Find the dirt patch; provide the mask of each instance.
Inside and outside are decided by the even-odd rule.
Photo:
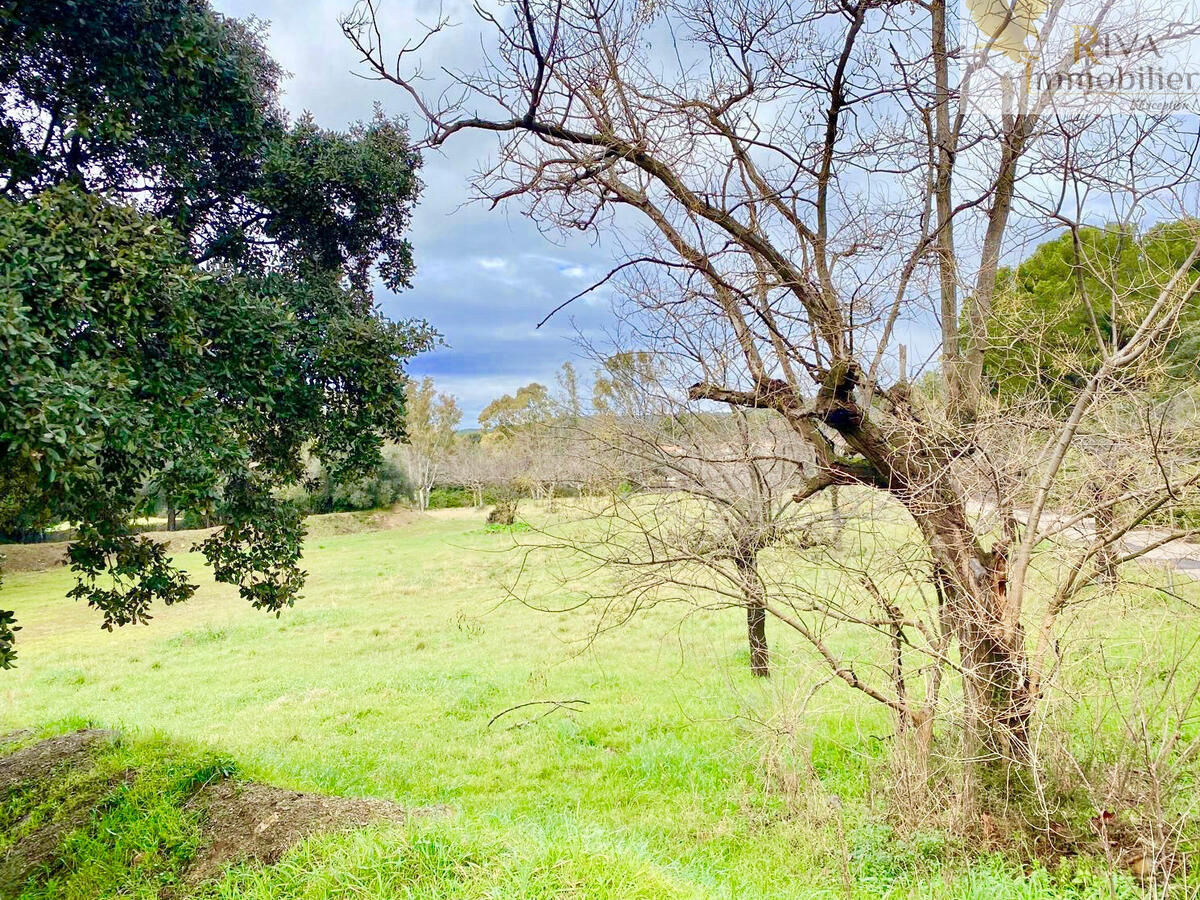
[[[42,571],[66,565],[68,541],[26,544],[0,544],[0,567],[9,572],[31,572]],[[215,532],[215,528],[167,532],[141,532],[144,536],[166,545],[172,554],[191,552],[193,547]]]
[[[293,845],[312,834],[385,823],[405,823],[416,817],[452,815],[450,807],[409,808],[383,799],[338,797],[292,791],[258,783],[219,777],[200,783],[179,803],[200,826],[201,845],[182,871],[181,883],[192,887],[220,875],[225,866],[237,863],[274,864]],[[36,742],[28,731],[0,737],[0,769],[0,801],[27,797],[44,805],[65,773],[92,769],[94,756],[119,738],[116,732],[89,728]],[[28,811],[7,823],[17,837],[0,856],[0,897],[19,891],[37,871],[53,869],[67,835],[92,823],[96,804],[121,785],[135,782],[138,770],[127,769],[89,783],[84,796],[75,791],[70,803],[32,820]]]
[[[413,510],[398,507],[392,510],[346,513],[336,513],[308,516],[305,521],[309,539],[399,529],[422,519],[422,514]],[[0,569],[10,572],[40,572],[66,565],[68,541],[21,544],[0,544]],[[190,530],[141,532],[144,536],[166,545],[172,554],[190,553],[194,547],[219,529],[216,528]]]
[[[391,530],[408,525],[420,518],[421,513],[400,507],[390,510],[320,514],[306,517],[305,524],[309,538],[317,538]]]
[[[202,791],[206,811],[205,842],[185,872],[185,881],[194,884],[214,878],[230,863],[251,861],[266,865],[274,863],[292,846],[311,834],[384,823],[404,823],[415,817],[448,815],[453,812],[447,807],[408,808],[385,800],[366,798],[347,798],[289,791],[265,784],[223,781],[206,786]]]
[[[51,542],[49,543],[23,544],[8,544],[0,545],[0,565],[6,572],[32,572],[43,571],[61,566],[66,564],[66,551],[68,544],[64,542]]]
[[[47,782],[63,769],[83,767],[95,751],[112,743],[116,738],[115,732],[91,729],[62,735],[25,746],[0,758],[0,801],[15,794],[37,790],[37,785]],[[9,894],[20,890],[34,872],[52,863],[65,836],[88,823],[91,815],[91,805],[84,803],[70,808],[21,835],[0,857],[0,894]],[[0,752],[29,738],[28,732],[17,732],[0,738]],[[110,780],[105,789],[112,789],[123,780],[132,777],[132,773],[123,773]]]
[[[85,729],[40,741],[0,757],[0,794],[19,789],[26,783],[47,780],[59,769],[68,765],[79,766],[101,745],[111,744],[117,737],[116,732],[100,729]],[[0,749],[24,740],[28,732],[18,732],[0,738]]]

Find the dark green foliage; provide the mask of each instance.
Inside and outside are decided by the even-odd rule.
[[[264,51],[258,27],[225,19],[197,0],[4,0],[0,5],[0,79],[6,88],[6,102],[0,116],[0,166],[7,171],[6,192],[26,195],[67,180],[94,190],[119,190],[150,174],[149,202],[157,212],[185,219],[183,200],[188,197],[232,198],[252,184],[257,172],[244,164],[270,135],[284,126],[277,98],[280,70]],[[207,213],[187,224],[198,225],[209,217]]]
[[[21,489],[58,517],[86,522],[94,512],[111,508],[117,495],[135,493],[141,486],[149,459],[205,452],[187,443],[197,413],[216,411],[217,397],[205,392],[204,370],[210,367],[200,315],[233,312],[228,287],[192,267],[165,225],[65,186],[46,192],[24,205],[0,200],[0,401],[0,454],[5,468],[21,474]],[[230,447],[209,447],[209,458],[231,453]]]
[[[14,466],[5,471],[0,471],[0,542],[20,542],[43,539],[46,528],[52,524],[50,511],[38,495],[29,469]]]
[[[347,512],[388,508],[411,494],[411,486],[404,470],[391,454],[385,453],[382,463],[370,474],[360,477],[340,480],[333,478],[325,466],[318,466],[317,476],[311,480],[307,490],[300,499],[299,503],[307,512],[316,513]]]
[[[103,614],[103,628],[110,630],[115,626],[147,623],[151,617],[149,609],[157,599],[167,605],[190,599],[196,587],[189,583],[185,573],[172,565],[164,545],[149,539],[120,533],[119,527],[106,529],[86,526],[80,529],[77,539],[69,546],[68,557],[78,579],[77,584],[67,593],[70,598],[84,600]]]
[[[304,531],[300,515],[293,507],[278,502],[245,476],[232,481],[225,492],[230,509],[229,518],[222,529],[202,542],[200,547],[213,567],[216,579],[221,582],[237,585],[241,594],[256,608],[277,612],[293,603],[305,579],[298,567]]]
[[[15,623],[15,615],[10,611],[0,610],[0,668],[11,668],[15,661],[16,655],[13,646],[16,631],[21,630]]]
[[[195,259],[220,259],[248,270],[315,268],[347,275],[355,287],[366,290],[372,266],[391,290],[407,285],[412,272],[411,248],[403,236],[418,183],[415,173],[420,159],[409,149],[403,124],[377,114],[372,122],[341,133],[320,129],[308,116],[289,127],[278,103],[279,66],[265,53],[261,25],[222,17],[201,0],[0,0],[0,81],[7,99],[0,109],[0,193],[23,198],[66,180],[93,192],[129,195],[152,215],[167,218],[186,239]]]
[[[346,134],[321,129],[307,116],[270,144],[265,157],[263,176],[253,195],[271,215],[263,231],[287,248],[287,254],[303,264],[314,263],[324,269],[345,271],[354,287],[367,290],[372,263],[377,263],[382,282],[393,291],[407,286],[413,270],[411,247],[405,237],[410,207],[395,202],[397,197],[414,197],[417,186],[415,172],[420,159],[409,149],[405,129],[378,111],[370,125],[357,124]]]
[[[1077,246],[1069,231],[1041,245],[1014,270],[1002,269],[989,332],[984,370],[1001,398],[1045,397],[1058,404],[1069,403],[1099,365],[1106,351],[1129,340],[1140,320],[1195,245],[1196,220],[1160,224],[1143,233],[1115,226],[1081,229]],[[1164,349],[1161,375],[1195,382],[1200,379],[1200,304],[1188,303]],[[1154,377],[1154,373],[1142,372],[1135,377]]]
[[[0,228],[0,530],[33,532],[57,520],[76,524],[79,538],[69,555],[80,582],[72,594],[102,610],[105,627],[147,621],[152,603],[185,601],[195,589],[155,542],[131,534],[130,522],[162,503],[226,527],[201,545],[219,580],[235,584],[253,605],[275,611],[293,602],[300,587],[301,514],[276,495],[304,477],[302,450],[310,451],[337,482],[353,483],[375,470],[383,443],[403,438],[404,361],[430,342],[424,323],[394,323],[380,316],[367,289],[374,272],[393,290],[409,283],[413,256],[403,233],[420,184],[403,125],[380,116],[343,134],[320,129],[307,117],[289,126],[278,105],[279,67],[264,53],[259,27],[223,17],[199,0],[0,0]],[[11,631],[0,627],[0,668],[10,664]]]
[[[444,485],[433,488],[430,493],[428,509],[472,508],[475,504],[474,492],[461,487]],[[480,497],[483,507],[514,502],[514,490],[509,486],[490,486],[483,489]],[[557,492],[557,496],[574,496],[574,492],[565,490]]]
[[[254,605],[275,610],[292,602],[303,578],[297,566],[301,530],[298,512],[273,498],[274,489],[301,477],[301,448],[311,444],[331,468],[350,476],[371,470],[383,439],[400,437],[403,380],[397,362],[421,347],[425,334],[384,320],[372,312],[367,298],[332,281],[302,287],[284,274],[252,279],[194,268],[167,225],[63,185],[21,205],[0,200],[0,448],[0,460],[29,475],[22,484],[56,518],[81,523],[69,558],[81,581],[71,593],[101,610],[106,627],[147,621],[151,603],[185,601],[195,589],[155,542],[129,534],[128,521],[149,511],[150,496],[167,495],[182,509],[219,505],[226,527],[202,545],[220,580],[235,584]]]
[[[434,487],[429,493],[429,509],[472,508],[474,499],[471,491],[460,487],[443,487]],[[485,492],[485,504],[491,502],[487,497]]]

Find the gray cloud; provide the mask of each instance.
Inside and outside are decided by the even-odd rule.
[[[551,309],[586,286],[589,275],[602,275],[611,265],[605,252],[581,237],[555,245],[515,211],[493,211],[469,202],[468,180],[494,153],[495,140],[485,135],[465,135],[441,151],[425,153],[422,179],[426,186],[411,229],[419,269],[413,289],[397,296],[382,291],[376,296],[390,317],[426,317],[444,336],[448,345],[416,360],[410,369],[415,376],[431,375],[441,388],[458,396],[469,424],[489,400],[531,380],[550,381],[559,364],[573,355],[575,329],[594,334],[604,323],[607,310],[602,294],[577,303],[539,330],[534,327]],[[254,16],[270,22],[269,49],[291,76],[284,86],[284,103],[293,116],[309,110],[323,127],[339,127],[370,117],[376,101],[390,114],[413,115],[411,103],[397,87],[361,78],[365,72],[336,24],[351,0],[213,0],[215,8],[230,16]],[[467,66],[478,55],[479,36],[468,4],[398,0],[385,6],[385,39],[396,47],[419,32],[417,21],[433,22],[440,9],[463,25],[438,36],[437,57],[442,64]],[[403,34],[405,24],[412,25],[412,35]]]

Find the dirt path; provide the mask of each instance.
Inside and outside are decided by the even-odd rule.
[[[1130,531],[1119,544],[1119,548],[1127,553],[1146,550],[1142,559],[1187,572],[1200,572],[1200,544],[1190,540],[1176,540],[1161,546],[1155,546],[1171,533],[1164,529],[1142,528]],[[1051,538],[1083,543],[1093,541],[1095,533],[1094,523],[1089,517],[1068,526]],[[1073,517],[1047,510],[1041,516],[1041,528],[1064,526]],[[994,514],[995,507],[988,504],[972,503],[968,505],[969,511],[979,516]],[[1028,519],[1025,511],[1018,511],[1015,516],[1024,523]]]

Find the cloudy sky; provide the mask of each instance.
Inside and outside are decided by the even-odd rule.
[[[415,375],[432,375],[441,388],[457,395],[464,410],[464,425],[472,425],[480,409],[491,399],[536,379],[552,384],[555,370],[575,353],[576,333],[595,334],[607,320],[608,302],[603,295],[576,303],[538,331],[535,326],[548,312],[611,268],[610,256],[586,238],[553,242],[544,236],[515,208],[493,211],[469,201],[468,179],[491,155],[495,142],[486,136],[465,135],[441,152],[426,153],[422,178],[426,186],[410,232],[419,268],[413,289],[398,296],[382,293],[377,296],[390,317],[426,317],[444,336],[449,346],[418,358],[410,368]],[[254,16],[270,23],[269,46],[273,56],[292,75],[285,84],[284,104],[294,116],[308,109],[324,127],[338,128],[371,116],[375,101],[388,113],[408,115],[419,130],[411,104],[397,87],[362,79],[364,70],[338,28],[338,16],[351,8],[353,0],[212,0],[218,10],[237,17]],[[468,3],[446,2],[441,8],[461,26],[439,37],[435,62],[467,67],[478,54],[479,38]],[[436,21],[439,5],[421,0],[395,0],[382,4],[386,39],[394,45],[419,32],[418,21]]]

